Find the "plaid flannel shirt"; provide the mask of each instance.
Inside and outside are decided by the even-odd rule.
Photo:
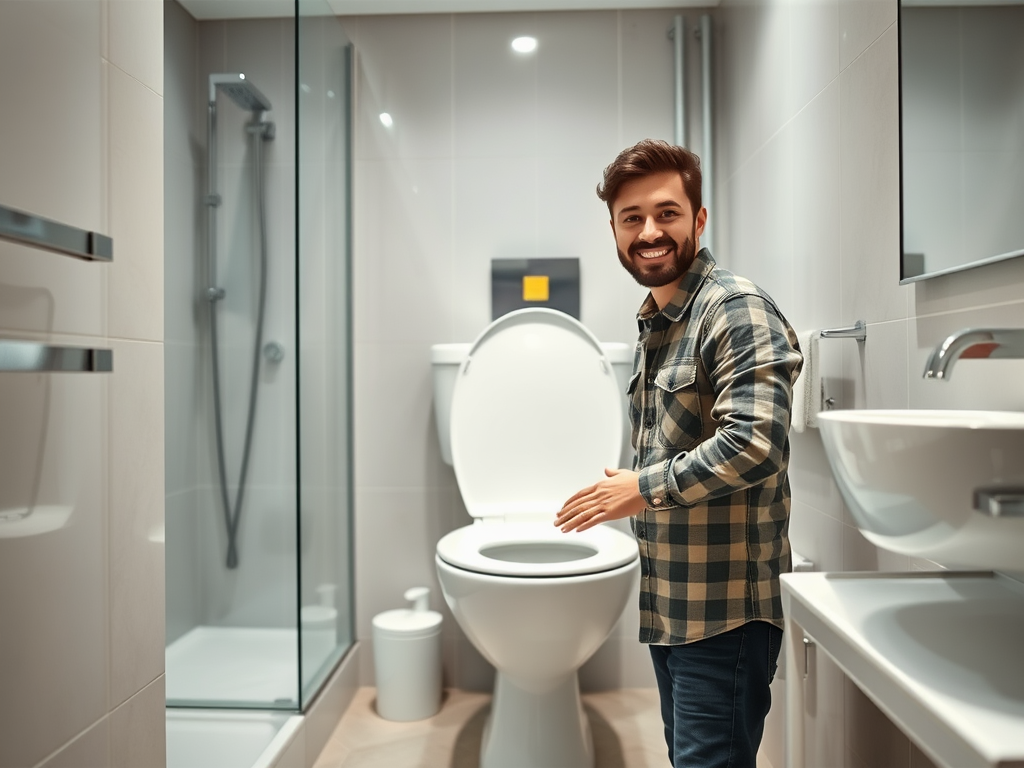
[[[788,458],[792,388],[803,362],[795,333],[769,296],[749,281],[718,267],[708,250],[700,250],[670,303],[661,311],[650,295],[637,314],[640,331],[629,388],[634,464],[647,508],[630,520],[641,555],[640,641],[652,644],[683,644],[722,633],[758,619],[783,627],[779,575],[790,570]]]

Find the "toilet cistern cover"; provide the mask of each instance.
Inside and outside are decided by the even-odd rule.
[[[569,315],[554,310],[539,308],[514,311],[495,320],[477,337],[459,371],[452,398],[451,417],[452,458],[457,480],[467,510],[474,518],[552,515],[577,491],[604,478],[604,467],[618,467],[622,441],[624,394],[620,392],[612,367],[599,342],[585,327]]]

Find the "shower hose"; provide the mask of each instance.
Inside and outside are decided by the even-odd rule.
[[[254,165],[253,175],[255,195],[258,207],[260,268],[257,317],[251,369],[248,409],[238,486],[233,505],[231,502],[227,479],[224,443],[219,362],[219,349],[216,300],[210,300],[210,317],[214,406],[217,453],[221,498],[227,535],[226,567],[233,570],[239,565],[237,539],[241,517],[251,450],[257,398],[267,287],[267,236],[266,217],[262,171],[262,143],[266,134],[265,124],[256,123],[248,127],[253,139]]]

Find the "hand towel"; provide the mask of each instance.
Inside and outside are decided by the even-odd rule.
[[[803,366],[793,389],[793,399],[791,419],[791,428],[797,432],[802,432],[808,427],[818,428],[818,414],[821,409],[821,380],[818,368],[818,341],[820,337],[820,330],[798,332],[798,340],[803,356]]]

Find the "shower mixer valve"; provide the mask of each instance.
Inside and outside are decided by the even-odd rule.
[[[263,354],[266,360],[270,363],[279,363],[284,359],[285,353],[283,345],[279,342],[275,341],[271,341],[266,343],[263,347]]]

